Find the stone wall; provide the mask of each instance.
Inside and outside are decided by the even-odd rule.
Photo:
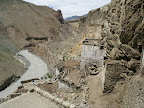
[[[116,82],[117,82],[122,79],[123,79],[123,76],[120,75],[126,71],[126,66],[123,65],[121,61],[113,60],[108,60],[106,61],[105,62],[105,71],[103,77],[104,77],[103,81],[104,80],[103,82],[104,88],[103,92],[106,93],[111,93],[113,90],[116,84]]]
[[[80,66],[81,64],[81,69],[84,69],[86,65],[87,67],[91,66],[96,65],[96,67],[98,67],[102,66],[104,58],[104,49],[100,47],[104,47],[102,46],[90,43],[83,43],[82,47],[81,56],[81,62]],[[90,40],[85,40],[88,41]]]
[[[141,72],[144,76],[144,46],[143,48],[142,59],[141,68]]]
[[[64,107],[65,108],[73,108],[77,107],[73,104],[67,101],[62,100],[64,99],[59,98],[56,96],[55,96],[48,92],[37,87],[32,88],[34,89],[34,91],[40,94],[46,98],[48,98],[52,101],[59,105],[60,106]]]

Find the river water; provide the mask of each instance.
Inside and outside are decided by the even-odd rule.
[[[24,59],[26,59],[26,60],[23,60],[21,58],[20,62],[21,61],[25,63],[26,61],[27,60],[28,62],[29,60],[30,65],[28,66],[28,70],[22,75],[20,79],[12,84],[4,90],[0,92],[0,98],[4,98],[10,94],[11,94],[16,90],[17,90],[18,87],[21,86],[21,81],[27,80],[35,78],[40,78],[46,74],[47,72],[48,74],[48,69],[46,63],[40,58],[29,52],[27,51],[29,50],[24,50],[20,51],[17,55],[22,55],[21,57]]]

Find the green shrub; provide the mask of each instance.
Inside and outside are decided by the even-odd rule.
[[[48,78],[52,78],[52,74],[47,74]]]
[[[65,56],[63,56],[62,60],[65,61]]]
[[[17,55],[23,57],[25,57],[23,55],[19,54]]]

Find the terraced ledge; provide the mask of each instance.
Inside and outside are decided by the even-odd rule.
[[[76,108],[76,106],[75,105],[70,103],[71,102],[65,101],[64,100],[59,98],[56,96],[55,96],[48,92],[39,88],[40,87],[35,87],[33,88],[35,92],[40,94],[46,98],[48,98],[52,101],[53,101],[57,104],[64,107],[65,108]]]

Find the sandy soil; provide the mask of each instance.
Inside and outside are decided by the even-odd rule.
[[[39,94],[35,93],[27,93],[23,95],[22,95],[11,100],[5,103],[0,104],[0,108],[59,108],[56,104],[52,102],[47,98],[43,97]]]

